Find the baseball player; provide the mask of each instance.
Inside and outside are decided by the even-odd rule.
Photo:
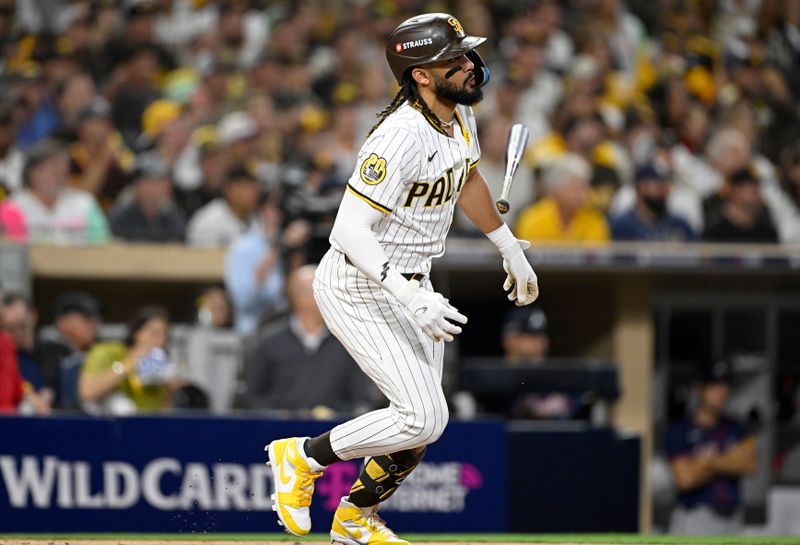
[[[389,406],[346,422],[318,437],[275,440],[266,447],[276,489],[273,508],[288,532],[300,536],[310,533],[309,509],[315,481],[331,462],[366,457],[365,467],[335,512],[331,532],[331,541],[347,545],[408,542],[397,537],[376,514],[380,503],[390,497],[423,456],[426,446],[438,440],[448,422],[448,409],[441,383],[444,343],[454,339],[468,319],[432,288],[429,276],[432,259],[443,254],[456,203],[499,249],[508,275],[504,287],[517,305],[528,305],[538,297],[537,278],[522,250],[529,245],[516,239],[496,211],[488,186],[477,167],[481,157],[471,105],[482,99],[481,87],[489,81],[489,71],[475,49],[486,38],[467,36],[457,18],[436,12],[408,19],[393,31],[386,46],[386,58],[401,88],[390,104],[383,110],[360,151],[330,237],[331,247],[317,267],[313,293],[328,327],[390,401]]]

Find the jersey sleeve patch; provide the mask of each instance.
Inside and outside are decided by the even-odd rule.
[[[368,185],[376,185],[380,183],[385,179],[387,171],[387,163],[385,158],[379,156],[375,153],[371,153],[362,163],[359,170],[361,180]]]

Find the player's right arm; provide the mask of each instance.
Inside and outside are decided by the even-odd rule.
[[[409,132],[401,129],[390,131],[381,131],[369,138],[360,151],[356,168],[349,181],[332,230],[331,239],[347,256],[354,265],[373,281],[384,288],[409,309],[424,332],[436,340],[440,338],[451,341],[454,335],[461,332],[461,328],[447,321],[448,319],[466,324],[466,319],[439,294],[420,289],[417,281],[406,280],[389,261],[373,230],[398,201],[408,181],[418,178],[420,153],[418,140]]]
[[[410,311],[414,319],[424,332],[436,341],[443,339],[449,342],[453,340],[453,336],[461,332],[461,328],[447,320],[466,324],[467,318],[458,312],[441,294],[421,289],[417,280],[407,280],[392,266],[372,229],[382,218],[382,212],[372,207],[348,191],[343,198],[330,237],[343,251],[354,265],[369,278],[387,290]]]
[[[420,153],[418,141],[408,130],[383,127],[368,137],[360,150],[354,171],[347,183],[346,191],[338,212],[330,238],[366,276],[394,294],[406,281],[389,262],[372,229],[388,214],[392,214],[394,207],[409,181],[418,178]]]

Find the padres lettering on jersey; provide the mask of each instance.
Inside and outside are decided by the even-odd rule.
[[[413,182],[407,194],[403,207],[412,207],[416,198],[425,198],[425,202],[424,207],[439,206],[445,204],[451,200],[455,194],[459,194],[462,187],[467,169],[462,170],[462,175],[456,184],[454,181],[454,176],[453,169],[448,169],[444,175],[438,178],[432,184],[425,181],[421,181]]]
[[[469,171],[477,165],[480,155],[475,118],[470,107],[458,106],[455,113],[456,121],[453,138],[441,131],[418,110],[406,103],[390,115],[367,140],[360,150],[356,166],[347,186],[350,192],[386,215],[373,229],[389,260],[402,273],[418,272],[426,274],[430,271],[431,259],[444,253],[446,236],[451,224],[456,203]]]

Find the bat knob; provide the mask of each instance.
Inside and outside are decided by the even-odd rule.
[[[507,200],[503,199],[496,201],[496,206],[498,210],[501,214],[505,214],[509,211],[510,207],[510,206]]]

